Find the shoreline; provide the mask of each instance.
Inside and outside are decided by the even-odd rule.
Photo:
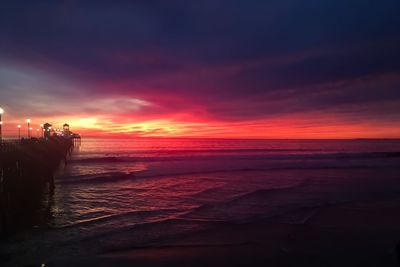
[[[74,259],[60,259],[49,262],[49,266],[128,266],[132,265],[141,266],[233,266],[241,265],[256,266],[304,266],[398,266],[397,256],[395,248],[400,240],[400,198],[387,200],[367,201],[342,204],[326,207],[313,216],[304,224],[284,224],[274,221],[236,225],[209,230],[178,239],[161,242],[149,247],[141,247],[111,252],[89,257]]]

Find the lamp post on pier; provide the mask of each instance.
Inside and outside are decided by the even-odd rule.
[[[31,120],[29,119],[26,120],[28,127],[28,138],[32,137],[31,136],[31,127],[30,126]]]
[[[21,132],[20,134],[21,129],[21,125],[17,125],[18,131],[18,138],[20,141],[21,137]]]
[[[2,119],[2,115],[4,112],[4,111],[0,106],[0,143],[2,140],[2,126],[3,122]]]

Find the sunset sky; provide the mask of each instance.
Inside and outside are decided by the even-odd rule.
[[[35,129],[39,123],[50,122],[56,126],[68,122],[73,130],[87,136],[184,136],[276,138],[339,138],[400,137],[400,0],[365,1],[317,0],[235,1],[229,0],[173,1],[19,1],[1,1],[0,10],[0,105],[5,111],[3,118],[5,135],[15,136],[18,123],[26,127],[24,122],[29,116]]]

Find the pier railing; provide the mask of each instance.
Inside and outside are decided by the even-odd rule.
[[[13,139],[15,140],[4,140],[0,141],[0,153],[12,151],[14,151],[16,146],[21,144],[21,140],[17,139]]]
[[[24,143],[31,143],[47,141],[51,140],[55,137],[52,137],[47,139],[42,137],[40,138],[35,138],[23,139],[25,138],[19,139],[10,139],[0,140],[0,153],[7,152],[15,151],[15,149],[19,146]],[[72,136],[64,139],[71,140],[73,146],[77,146],[81,145],[81,137],[79,136]],[[59,138],[61,137],[56,137]]]

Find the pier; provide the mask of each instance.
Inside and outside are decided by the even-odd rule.
[[[59,136],[55,135],[46,137],[0,141],[0,236],[7,234],[23,226],[28,223],[37,224],[35,212],[41,209],[41,205],[45,197],[51,197],[54,191],[54,175],[56,171],[61,165],[66,163],[67,158],[74,146],[80,145],[81,136],[74,134],[67,136]]]

